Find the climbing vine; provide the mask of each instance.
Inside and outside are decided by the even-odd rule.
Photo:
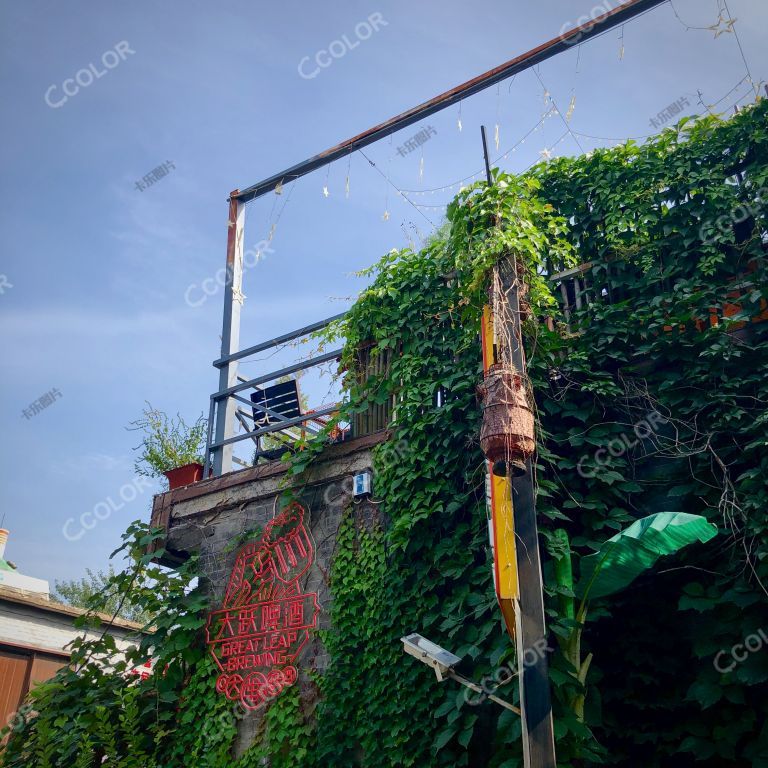
[[[2,760],[9,766],[117,765],[258,765],[266,757],[272,766],[505,766],[522,766],[519,718],[489,701],[478,703],[452,682],[438,684],[429,669],[402,654],[400,637],[416,630],[464,658],[476,681],[516,660],[495,602],[487,540],[484,460],[478,444],[480,416],[475,389],[482,375],[478,334],[488,281],[499,258],[513,255],[530,287],[524,334],[537,417],[537,510],[543,547],[558,765],[614,765],[731,767],[768,765],[768,652],[753,652],[734,666],[715,663],[716,656],[768,627],[768,440],[768,284],[765,255],[768,176],[768,103],[762,101],[729,120],[686,120],[650,141],[543,163],[521,177],[495,172],[493,185],[478,184],[463,191],[449,207],[446,231],[419,251],[392,251],[371,270],[372,283],[333,332],[346,337],[342,364],[347,401],[339,420],[383,402],[394,402],[390,440],[374,450],[376,516],[365,518],[353,504],[343,516],[330,575],[332,628],[320,634],[331,661],[312,699],[291,688],[269,706],[255,743],[236,763],[231,756],[237,724],[213,685],[214,674],[200,637],[207,597],[194,583],[194,560],[169,575],[151,564],[144,548],[155,534],[135,525],[124,545],[133,562],[112,588],[137,595],[152,612],[154,627],[127,664],[153,655],[164,672],[128,685],[118,662],[113,671],[91,662],[113,652],[108,637],[77,647],[78,672],[65,671],[33,693],[32,709],[12,734]],[[572,572],[607,539],[641,517],[664,511],[703,514],[721,533],[659,565],[620,594],[591,601],[588,618],[573,611]],[[317,439],[291,458],[293,483],[324,449]],[[360,349],[391,359],[377,376],[365,376]],[[510,682],[496,692],[515,704],[517,686]],[[588,672],[579,675],[578,654],[592,655]],[[579,654],[570,641],[579,631]]]

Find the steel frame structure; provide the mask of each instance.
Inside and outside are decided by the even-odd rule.
[[[206,478],[211,468],[216,476],[232,471],[233,459],[232,445],[240,439],[257,436],[253,434],[234,436],[238,417],[236,393],[249,387],[238,375],[238,360],[256,352],[258,346],[239,351],[240,312],[244,296],[242,291],[245,207],[246,203],[369,145],[492,86],[501,81],[533,67],[579,43],[585,42],[667,1],[663,0],[631,0],[474,78],[319,154],[242,190],[235,189],[229,196],[229,207],[221,354],[214,364],[219,370],[219,389],[211,398],[206,456]]]

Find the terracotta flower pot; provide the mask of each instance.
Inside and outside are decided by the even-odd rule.
[[[180,467],[169,470],[163,473],[169,481],[169,490],[180,488],[202,480],[204,467],[198,463],[191,463]]]

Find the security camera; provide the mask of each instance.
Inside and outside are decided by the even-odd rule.
[[[438,681],[444,681],[455,666],[461,662],[460,658],[418,634],[414,633],[401,638],[405,652],[413,656],[434,669]]]

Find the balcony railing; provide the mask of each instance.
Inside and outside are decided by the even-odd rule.
[[[269,450],[262,448],[262,437],[274,435],[287,445],[306,434],[315,434],[338,409],[338,403],[302,413],[301,398],[292,375],[339,359],[343,350],[339,348],[311,356],[301,361],[252,378],[235,374],[237,383],[211,394],[205,457],[204,477],[223,474],[232,470],[232,462],[248,465],[234,456],[232,448],[235,444],[249,440],[254,442],[254,458],[273,458],[276,452],[283,453],[283,448]],[[231,368],[233,363],[307,336],[344,317],[342,313],[217,359],[213,364],[218,369]],[[264,386],[281,380],[285,386]],[[236,433],[238,423],[243,431]],[[292,382],[295,394],[290,393]]]

